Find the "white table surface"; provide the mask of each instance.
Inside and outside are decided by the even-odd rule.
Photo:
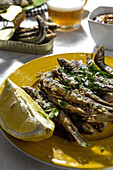
[[[67,53],[72,52],[85,52],[90,53],[95,52],[97,48],[90,34],[87,18],[88,13],[98,6],[113,6],[113,0],[88,0],[87,4],[85,7],[84,17],[82,21],[80,29],[70,32],[57,32],[57,36],[54,41],[54,44],[53,51],[49,53],[51,54]],[[2,133],[1,131],[0,133],[0,170],[61,170],[62,168],[50,166],[35,160],[29,157],[20,151],[16,148],[6,139]],[[2,83],[8,75],[10,75],[12,71],[13,71],[25,63],[36,58],[41,57],[40,55],[36,55],[19,53],[10,52],[6,51],[1,51],[0,49],[0,86]],[[113,57],[113,51],[109,51],[105,50],[105,55]],[[31,25],[31,21],[34,25],[36,23],[32,22],[32,20],[34,18],[30,18],[25,21],[26,22],[30,25]],[[108,168],[111,169],[113,168]]]

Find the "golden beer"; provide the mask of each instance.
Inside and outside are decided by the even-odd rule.
[[[74,28],[74,29],[79,27],[82,19],[83,11],[84,2],[81,0],[49,0],[47,3],[48,7],[48,11],[49,15],[52,19],[52,21],[60,25],[62,29],[69,29]]]

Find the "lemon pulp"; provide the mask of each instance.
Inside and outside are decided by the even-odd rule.
[[[3,129],[8,133],[13,136],[20,139],[28,141],[39,141],[49,137],[52,136],[54,129],[55,126],[53,122],[48,118],[46,114],[40,106],[23,90],[18,86],[8,79],[6,79],[5,84],[0,96],[0,124]]]

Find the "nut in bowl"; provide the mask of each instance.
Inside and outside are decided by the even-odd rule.
[[[109,22],[109,20],[113,21],[112,15],[113,17],[113,7],[109,7],[101,6],[97,8],[92,11],[89,15],[88,20],[90,32],[94,41],[95,41],[96,45],[99,46],[101,44],[103,44],[105,49],[109,50],[113,50],[113,39],[112,35],[113,31],[113,22]]]

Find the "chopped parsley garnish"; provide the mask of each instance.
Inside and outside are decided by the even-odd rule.
[[[102,154],[104,151],[104,147],[102,146],[100,146],[100,150]]]
[[[98,76],[102,76],[106,78],[112,78],[113,76],[113,75],[110,74],[98,69],[98,68],[95,64],[91,64],[88,68],[88,70],[92,72],[94,76],[96,73],[96,76],[98,72]]]
[[[88,75],[88,80],[91,80],[89,81],[94,82],[95,80],[93,75],[89,74]]]
[[[77,70],[85,71],[86,69],[82,67],[81,67]]]
[[[89,67],[88,65],[88,70],[92,72],[94,74],[98,72],[99,70],[96,65],[92,63]]]
[[[67,104],[67,102],[62,100],[61,100],[57,103],[59,104],[61,108],[65,107]]]
[[[74,79],[74,80],[79,81],[77,82],[81,83],[81,79],[77,76],[75,74]]]
[[[69,70],[68,72],[68,68],[67,70],[62,64],[61,69],[61,71],[67,74],[68,74]]]
[[[113,75],[107,73],[98,69],[98,67],[93,63],[89,65],[88,68],[88,69],[81,67],[76,70],[73,71],[72,69],[71,71],[67,69],[63,66],[61,67],[61,71],[62,71],[67,74],[68,77],[73,77],[75,81],[75,87],[76,89],[80,89],[80,88],[85,86],[86,87],[93,91],[95,94],[96,92],[94,91],[101,90],[101,86],[100,88],[98,83],[96,83],[96,79],[95,76],[100,77],[100,76],[104,78],[103,82],[105,79],[107,82],[107,79],[113,77]],[[71,89],[71,88],[70,84],[69,86],[65,86],[63,87],[67,89]],[[69,81],[67,81],[69,80],[65,81],[65,85],[67,83],[68,85]],[[109,85],[109,80],[108,83]]]
[[[81,145],[83,147],[88,147],[88,143],[86,142],[82,142]]]
[[[67,84],[72,81],[70,80],[66,79],[68,80],[63,81],[64,84]]]
[[[59,113],[57,109],[56,108],[52,108],[52,109],[48,116],[49,118],[53,118],[54,116],[58,116]]]
[[[76,89],[80,89],[80,85],[81,87],[80,83],[76,83],[75,85]]]
[[[62,86],[66,89],[72,89],[71,85],[67,86]]]
[[[106,82],[109,84],[110,84],[110,81]]]

